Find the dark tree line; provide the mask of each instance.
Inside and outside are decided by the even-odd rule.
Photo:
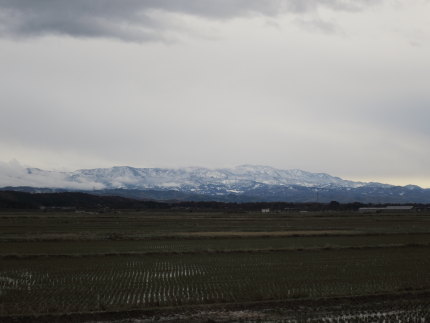
[[[130,209],[143,210],[147,209],[199,211],[214,211],[237,212],[259,211],[263,209],[268,209],[272,212],[316,211],[350,211],[357,210],[361,207],[386,206],[389,204],[382,204],[378,205],[359,203],[341,203],[334,201],[327,203],[317,203],[313,202],[307,203],[274,202],[231,203],[210,201],[202,202],[179,202],[171,201],[167,202],[131,199],[117,196],[102,196],[76,192],[40,193],[32,193],[13,191],[0,191],[0,209],[49,209],[53,208],[62,209],[94,209],[98,210],[109,209]],[[430,205],[420,204],[409,204],[421,208],[428,208]]]

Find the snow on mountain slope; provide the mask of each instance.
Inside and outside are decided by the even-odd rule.
[[[152,189],[165,190],[169,189],[208,194],[217,193],[221,194],[228,193],[239,193],[262,186],[289,186],[293,185],[309,187],[343,187],[356,188],[366,185],[366,183],[348,181],[322,173],[312,173],[296,169],[290,170],[282,170],[267,166],[242,165],[233,168],[213,169],[198,167],[190,167],[173,169],[163,168],[136,168],[125,166],[118,166],[110,168],[85,169],[72,172],[62,172],[48,171],[32,168],[25,168],[17,163],[0,163],[0,187],[11,186],[22,186],[45,187],[72,189],[110,189],[114,188],[137,189]]]

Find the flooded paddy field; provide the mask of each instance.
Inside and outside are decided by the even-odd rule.
[[[108,320],[126,320],[130,316],[143,322],[154,320],[177,321],[286,321],[297,322],[301,320],[320,321],[331,319],[339,321],[363,322],[405,317],[428,320],[430,280],[430,216],[423,214],[385,215],[381,216],[331,213],[307,215],[281,215],[202,213],[198,214],[133,212],[124,214],[92,215],[25,213],[0,215],[2,230],[0,237],[0,321],[52,318],[67,320],[68,315],[85,315],[80,318],[90,321],[98,317]],[[112,224],[116,216],[116,229]]]

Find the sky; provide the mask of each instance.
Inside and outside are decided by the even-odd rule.
[[[414,184],[430,188],[430,58],[430,0],[84,0],[0,0],[0,160],[2,165],[15,164],[53,170],[71,170],[125,165],[137,167],[170,167],[199,166],[215,168],[252,164],[327,173],[350,180],[373,181],[401,185]]]

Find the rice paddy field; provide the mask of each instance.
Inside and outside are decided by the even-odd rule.
[[[201,213],[172,211],[92,213],[36,212],[0,212],[0,321],[112,321],[125,322],[132,317],[137,322],[165,321],[186,322],[216,321],[225,322],[239,321],[340,322],[427,322],[430,318],[430,214],[418,213],[365,215],[351,212],[313,213]]]

